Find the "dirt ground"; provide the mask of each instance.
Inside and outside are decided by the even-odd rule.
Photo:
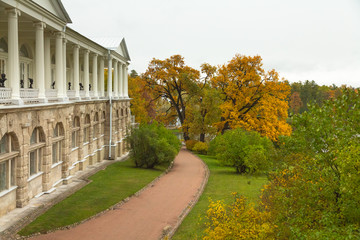
[[[71,229],[56,231],[49,234],[36,236],[30,239],[58,240],[56,239],[77,240],[83,239],[90,240],[99,240],[104,239],[109,240],[113,239],[130,240],[145,240],[160,239],[164,228],[169,227],[174,227],[182,211],[188,206],[189,202],[195,199],[205,176],[205,167],[203,162],[186,150],[181,150],[175,160],[174,165],[171,171],[159,179],[153,186],[148,188],[138,196],[132,198],[117,209],[109,211],[98,217],[90,220]]]

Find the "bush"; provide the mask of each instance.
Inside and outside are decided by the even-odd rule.
[[[197,142],[194,146],[192,150],[201,154],[207,154],[208,148],[208,144],[203,142]]]
[[[210,145],[210,149],[221,163],[225,165],[234,167],[238,173],[260,173],[267,172],[272,165],[271,158],[274,148],[272,142],[266,137],[261,137],[259,133],[255,132],[248,132],[239,128],[229,131],[222,135],[217,136]]]
[[[271,224],[270,219],[270,214],[265,211],[260,211],[255,208],[253,204],[247,204],[245,198],[234,193],[235,197],[234,203],[230,204],[226,204],[222,201],[218,201],[214,202],[210,200],[209,207],[207,211],[207,218],[205,234],[202,240],[233,239],[274,239],[274,229],[276,229],[275,225]]]
[[[126,139],[130,146],[130,157],[135,164],[136,167],[154,168],[157,165],[165,164],[169,164],[175,157],[180,150],[181,144],[177,137],[170,131],[163,126],[157,123],[153,123],[151,124],[141,124],[138,128],[132,129],[131,133]]]
[[[192,151],[194,146],[195,146],[196,142],[197,143],[199,142],[195,140],[187,140],[185,143],[187,149],[191,151]]]

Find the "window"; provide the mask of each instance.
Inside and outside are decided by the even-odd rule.
[[[38,173],[42,171],[42,157],[43,149],[45,145],[44,137],[40,128],[39,127],[34,129],[30,139],[29,156],[30,176],[31,176]]]
[[[73,121],[72,138],[72,148],[80,147],[79,146],[79,138],[80,124],[79,117],[75,117]]]
[[[16,160],[15,160],[18,155],[18,151],[14,150],[13,138],[10,134],[5,134],[2,138],[0,142],[0,192],[7,190],[16,185]]]
[[[6,74],[6,72],[5,69],[6,71],[5,59],[2,59],[0,56],[0,74]]]
[[[83,132],[83,141],[84,143],[88,143],[89,142],[90,134],[90,117],[88,113],[85,118],[85,122]]]
[[[101,135],[104,135],[105,133],[105,111],[102,112],[101,127]]]
[[[0,38],[0,74],[7,74],[6,73],[6,60],[7,56],[8,48],[7,44],[4,38]],[[0,76],[1,78],[1,75]]]
[[[30,55],[28,50],[25,45],[22,45],[20,48],[19,54],[20,58],[20,75],[21,85],[20,83],[21,88],[24,88],[25,86],[26,85],[33,88],[34,86],[30,83],[31,82],[27,79],[32,78],[31,73],[32,68],[31,66],[32,60],[30,59]]]
[[[119,114],[119,110],[117,110],[116,113],[116,117],[114,123],[115,134],[116,133],[117,133],[119,129],[119,124],[120,120],[119,116],[120,118]]]
[[[54,129],[53,135],[52,154],[52,164],[55,164],[59,162],[62,162],[62,146],[64,138],[63,129],[61,123],[57,123]]]
[[[98,113],[95,113],[94,119],[93,132],[93,139],[96,139],[98,134],[98,126],[99,124]]]

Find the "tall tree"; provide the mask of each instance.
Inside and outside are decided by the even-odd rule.
[[[290,135],[291,131],[291,127],[286,123],[288,106],[288,97],[290,93],[290,87],[288,83],[279,81],[279,75],[274,69],[267,72],[262,68],[262,60],[260,56],[250,57],[251,56],[236,55],[229,63],[220,67],[216,76],[211,79],[212,85],[221,91],[224,102],[220,106],[222,113],[222,118],[218,125],[219,129],[223,132],[227,129],[240,127],[245,129],[258,131],[261,135],[266,136],[275,141],[279,135]]]
[[[149,89],[145,87],[146,83],[141,77],[134,75],[130,75],[129,80],[129,97],[132,98],[131,102],[131,111],[135,117],[136,122],[141,123],[147,123],[151,121],[151,120],[155,118],[155,113],[156,109],[154,102],[151,101],[152,97],[152,93]]]
[[[191,98],[198,90],[198,85],[200,74],[198,71],[186,65],[182,56],[178,55],[174,55],[164,60],[154,59],[150,62],[147,70],[143,75],[143,77],[146,82],[147,86],[151,88],[153,92],[154,100],[163,99],[169,103],[169,108],[165,111],[170,117],[175,118],[177,117],[182,125],[184,124],[186,117],[186,112],[187,104]],[[189,140],[188,127],[184,126],[183,128],[184,140]]]
[[[199,140],[204,143],[206,134],[216,134],[217,130],[214,124],[220,121],[221,115],[220,105],[221,103],[221,98],[220,93],[216,89],[212,88],[207,84],[197,95],[192,98],[188,107],[185,121],[184,125],[188,127],[189,133],[195,135],[199,135]]]

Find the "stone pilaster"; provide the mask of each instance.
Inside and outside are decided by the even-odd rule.
[[[71,179],[70,181],[68,178],[70,175],[69,166],[70,168],[70,149],[72,138],[72,117],[71,115],[66,118],[66,122],[64,125],[65,130],[64,134],[65,138],[63,141],[63,143],[62,148],[63,146],[62,152],[63,156],[62,171],[62,179],[64,179],[63,184],[66,184],[64,185],[71,183]]]
[[[28,204],[29,199],[28,192],[28,185],[27,180],[29,177],[29,160],[28,156],[30,139],[29,131],[30,123],[26,123],[21,125],[22,129],[22,144],[20,144],[20,156],[18,157],[17,166],[17,184],[18,186],[16,196],[16,206],[20,208],[23,207]]]
[[[43,147],[42,169],[43,173],[42,178],[42,182],[43,192],[49,191],[51,188],[51,182],[50,178],[52,161],[52,149],[53,125],[55,120],[53,119],[48,119],[47,122],[47,128],[43,129],[46,133],[46,144],[44,148]]]

